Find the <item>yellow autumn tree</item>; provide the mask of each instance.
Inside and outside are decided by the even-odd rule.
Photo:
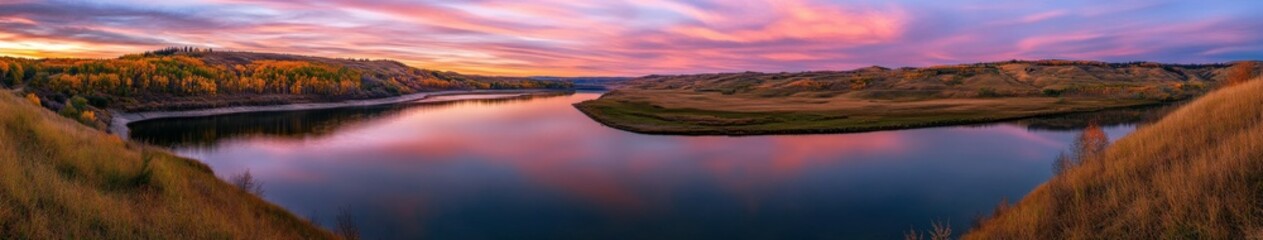
[[[1080,164],[1086,162],[1093,161],[1103,153],[1110,143],[1108,136],[1101,127],[1094,123],[1088,125],[1073,144],[1072,149],[1074,151],[1074,155]]]
[[[1,60],[0,61],[0,83],[9,84],[11,84],[9,78],[8,80],[9,72],[9,67],[8,62]]]
[[[9,66],[8,73],[8,80],[11,85],[15,85],[20,84],[24,77],[24,70],[21,64],[15,62]]]
[[[28,93],[25,97],[27,100],[36,105],[42,105],[41,102],[40,98],[35,94],[33,93]]]
[[[91,122],[95,122],[96,120],[96,115],[94,111],[89,110],[85,110],[81,112],[79,119],[83,122],[89,123]]]

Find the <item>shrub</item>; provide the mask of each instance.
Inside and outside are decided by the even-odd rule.
[[[1042,90],[1043,95],[1051,97],[1057,97],[1061,95],[1064,91],[1063,89],[1046,88]]]
[[[999,95],[994,88],[985,87],[978,89],[978,96],[981,97],[998,97]]]
[[[70,99],[70,104],[73,104],[74,108],[80,110],[87,109],[89,105],[89,101],[85,98],[81,96],[75,96]]]
[[[107,108],[109,107],[109,103],[108,99],[105,98],[100,96],[88,96],[84,98],[86,99],[88,104],[95,107],[100,108]]]
[[[1082,132],[1072,145],[1074,164],[1083,164],[1084,162],[1093,161],[1099,158],[1103,155],[1110,143],[1106,132],[1096,124],[1092,123],[1086,128]]]
[[[234,185],[240,189],[261,197],[264,193],[262,186],[263,184],[254,178],[249,170],[246,171],[238,175],[232,177],[231,181]]]
[[[77,108],[74,107],[74,105],[67,102],[58,112],[58,114],[64,117],[71,118],[73,119],[78,117],[78,116],[80,112]]]
[[[1054,175],[1058,175],[1064,172],[1075,165],[1073,161],[1065,152],[1061,152],[1055,159],[1052,167]]]
[[[94,122],[97,120],[95,112],[90,110],[84,110],[86,111],[81,111],[79,118],[80,121],[83,122],[87,123]]]
[[[25,97],[28,101],[38,106],[42,105],[41,102],[40,98],[35,94],[33,93],[28,93]]]
[[[335,218],[336,224],[336,228],[335,232],[344,239],[351,240],[356,240],[360,239],[360,230],[357,224],[355,223],[353,215],[350,213],[349,206],[340,207],[339,213]]]
[[[952,234],[952,230],[949,222],[945,223],[938,221],[933,221],[931,227],[933,228],[922,233],[917,231],[913,229],[908,232],[904,233],[904,240],[920,240],[924,239],[937,240],[947,240],[951,239]]]
[[[85,125],[100,129],[105,127],[104,123],[98,122],[98,118],[96,112],[91,110],[88,100],[79,96],[75,96],[66,102],[58,112],[58,114],[64,117],[75,120]]]

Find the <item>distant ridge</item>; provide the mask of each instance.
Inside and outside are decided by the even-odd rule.
[[[1257,75],[1261,64],[1254,61],[1237,62],[1230,64],[1162,64],[1145,62],[1111,63],[1088,61],[1043,60],[1039,61],[1014,61],[892,69],[874,66],[847,71],[823,71],[788,73],[761,73],[755,72],[677,75],[651,75],[612,84],[613,90],[597,99],[577,103],[575,107],[595,120],[611,127],[641,133],[695,135],[743,135],[841,133],[930,127],[1003,121],[1042,116],[1156,104],[1193,98],[1215,89],[1245,81]]]
[[[649,75],[614,84],[614,88],[641,89],[676,89],[721,92],[727,94],[746,94],[769,97],[802,94],[825,96],[847,94],[881,98],[891,95],[925,95],[931,97],[970,97],[985,92],[1002,96],[1022,96],[1092,94],[1108,93],[1179,97],[1183,95],[1185,88],[1205,88],[1226,78],[1228,69],[1233,63],[1193,64],[1169,64],[1146,62],[1111,63],[1097,61],[1051,60],[1026,61],[1011,60],[1009,61],[935,66],[920,68],[905,67],[894,69],[877,66],[866,67],[847,71],[814,71],[790,73],[766,73],[752,72],[673,75]]]
[[[536,80],[553,81],[568,82],[573,84],[576,90],[607,90],[608,86],[617,84],[634,78],[631,77],[561,77],[539,76],[528,77]]]

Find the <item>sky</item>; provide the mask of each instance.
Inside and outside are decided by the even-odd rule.
[[[1064,59],[1204,63],[1263,58],[1263,1],[1241,0],[1168,1],[1162,0],[1067,1],[819,0],[467,0],[431,1],[281,0],[149,0],[69,1],[53,0],[0,0],[0,55],[39,58],[59,57],[108,58],[171,46],[209,47],[221,51],[258,51],[347,58],[392,59],[421,68],[477,74],[513,76],[630,76],[744,71],[789,72],[816,70],[845,70],[868,66],[913,67],[1019,59]]]

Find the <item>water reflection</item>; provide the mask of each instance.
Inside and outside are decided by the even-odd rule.
[[[461,96],[440,96],[426,99],[430,102],[419,102],[390,105],[298,111],[235,114],[203,117],[149,120],[132,124],[130,133],[133,139],[169,147],[194,148],[214,148],[221,140],[257,136],[269,136],[300,139],[324,136],[342,128],[367,120],[396,115],[405,109],[416,108],[439,108],[463,101],[485,104],[503,104],[526,101],[536,98],[563,96],[562,94],[540,94],[523,96],[495,94]]]
[[[435,105],[322,111],[318,113],[273,113],[139,123],[134,126],[132,137],[174,147],[180,154],[201,159],[225,175],[249,169],[267,183],[268,199],[300,214],[310,214],[330,225],[334,209],[349,204],[367,238],[516,239],[594,238],[605,239],[681,238],[740,239],[897,238],[910,227],[925,228],[933,218],[949,220],[962,232],[972,217],[990,210],[1001,198],[1017,199],[1050,176],[1051,158],[1066,147],[1078,131],[1058,131],[1064,128],[1029,126],[1073,126],[1072,121],[1036,120],[1007,124],[830,135],[734,137],[686,137],[640,135],[603,127],[574,110],[570,104],[599,96],[593,92],[513,101],[472,101]],[[1133,129],[1132,124],[1104,125],[1111,136],[1122,136]]]
[[[1012,123],[1026,126],[1030,129],[1037,130],[1073,131],[1082,129],[1088,125],[1093,123],[1103,126],[1138,125],[1143,126],[1161,119],[1164,116],[1182,106],[1184,102],[1116,109],[1105,111],[1069,114],[1020,120]]]

